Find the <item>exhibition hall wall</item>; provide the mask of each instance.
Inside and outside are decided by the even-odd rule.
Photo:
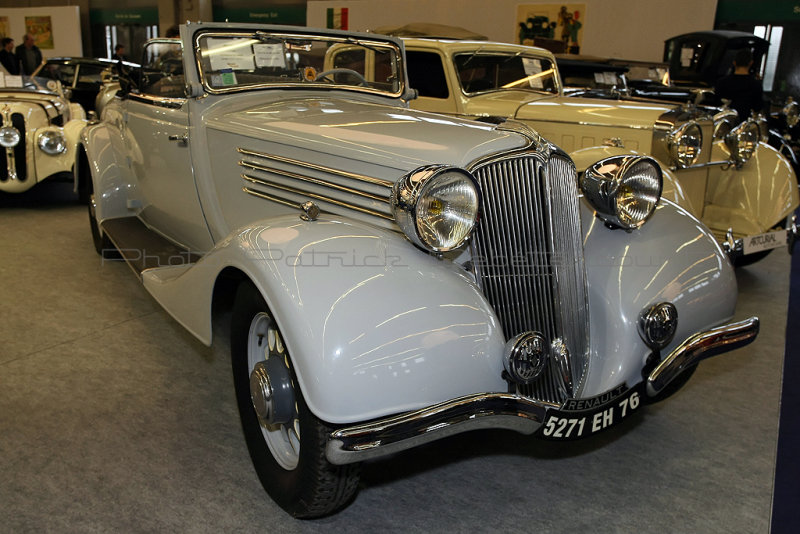
[[[42,52],[43,57],[70,56],[83,56],[80,17],[80,9],[77,5],[63,7],[42,7],[4,8],[0,9],[0,35],[13,38],[16,45],[22,44],[23,34],[30,33],[35,36],[35,43]]]
[[[633,60],[658,61],[662,59],[664,40],[678,34],[714,28],[717,0],[585,0],[581,2],[543,2],[520,0],[390,0],[312,0],[307,3],[307,25],[314,27],[330,27],[329,17],[338,22],[342,20],[342,9],[350,30],[361,31],[382,26],[422,22],[459,26],[485,35],[491,40],[507,42],[518,42],[521,23],[532,17],[538,22],[547,18],[559,27],[554,38],[561,38],[560,29],[563,25],[552,15],[560,13],[563,5],[572,17],[572,26],[576,29],[581,54],[624,58]]]

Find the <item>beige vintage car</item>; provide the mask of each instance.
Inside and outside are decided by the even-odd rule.
[[[87,123],[85,112],[80,105],[68,101],[59,81],[36,77],[0,75],[0,192],[19,193],[27,190],[45,179],[63,179],[71,181],[76,147],[80,133]]]
[[[581,171],[602,156],[634,152],[654,156],[665,170],[664,197],[674,201],[703,221],[726,247],[732,260],[739,265],[751,263],[765,256],[770,250],[793,242],[796,232],[791,214],[798,205],[797,181],[789,162],[773,148],[759,141],[758,125],[752,121],[735,128],[697,108],[661,102],[638,102],[566,97],[553,54],[540,48],[483,41],[460,41],[437,39],[405,38],[410,83],[419,93],[409,104],[413,108],[492,122],[513,119],[525,123],[570,154]],[[342,54],[330,60],[334,67],[352,58]]]

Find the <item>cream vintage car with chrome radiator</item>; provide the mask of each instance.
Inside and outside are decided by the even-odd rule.
[[[664,194],[702,220],[725,246],[735,264],[747,264],[761,258],[773,248],[789,244],[790,251],[798,234],[792,216],[799,203],[796,177],[789,161],[766,143],[759,142],[759,127],[755,121],[749,121],[733,129],[724,116],[715,117],[692,106],[681,106],[666,102],[639,102],[565,96],[554,57],[549,51],[533,47],[483,41],[459,41],[439,39],[406,38],[409,80],[419,96],[410,103],[412,108],[489,121],[510,118],[529,125],[572,156],[580,172],[604,154],[641,153],[657,158],[667,176]],[[335,66],[338,60],[333,56],[329,65]]]
[[[181,26],[181,39],[148,42],[135,86],[128,86],[103,109],[102,120],[83,131],[77,177],[90,198],[90,221],[98,252],[115,247],[140,276],[145,288],[180,323],[205,344],[211,344],[213,311],[231,308],[231,360],[242,425],[254,466],[268,494],[289,513],[306,518],[329,514],[347,504],[358,488],[359,462],[474,428],[505,428],[550,439],[591,437],[680,388],[701,359],[746,345],[758,335],[757,317],[731,322],[738,293],[732,267],[712,235],[690,213],[661,198],[662,173],[653,159],[626,155],[596,161],[578,182],[573,160],[525,126],[488,124],[411,110],[402,43],[390,37],[305,28],[203,23]],[[325,57],[345,45],[352,49],[354,62],[324,71]],[[367,50],[373,55],[370,66],[356,60]]]
[[[0,192],[20,193],[47,179],[73,180],[72,168],[76,158],[75,153],[80,133],[87,123],[85,112],[79,104],[69,102],[63,92],[61,84],[57,81],[37,77],[4,75],[0,73]]]

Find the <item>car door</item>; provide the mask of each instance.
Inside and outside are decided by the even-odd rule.
[[[175,39],[165,42],[150,43],[144,54],[148,64],[143,64],[138,83],[138,91],[129,93],[126,97],[121,129],[129,166],[134,174],[142,203],[139,217],[149,227],[184,248],[200,253],[210,249],[213,244],[201,207],[193,175],[192,157],[188,139],[190,119],[188,102],[184,94],[183,67],[180,58],[180,42]]]

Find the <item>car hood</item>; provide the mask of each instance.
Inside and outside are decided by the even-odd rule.
[[[65,106],[64,102],[58,95],[41,92],[25,91],[13,91],[5,90],[0,92],[0,106],[7,104],[12,105],[35,105],[40,106],[47,111],[48,115],[53,116],[60,114]]]
[[[468,98],[464,106],[465,114],[469,116],[475,116],[479,117],[492,116],[509,118],[513,118],[518,108],[523,105],[545,99],[552,98],[552,95],[520,90],[500,90],[473,95]]]
[[[292,152],[306,150],[386,168],[407,171],[429,164],[444,164],[464,167],[482,156],[525,146],[527,142],[521,135],[507,131],[499,131],[492,125],[361,100],[330,97],[298,97],[265,104],[262,100],[247,100],[253,105],[235,106],[225,105],[217,107],[206,114],[206,123],[210,129],[225,131],[292,147]],[[392,171],[382,178],[395,179],[400,176]]]
[[[660,103],[604,100],[600,99],[561,96],[526,102],[517,109],[514,118],[519,120],[528,121],[588,123],[599,126],[618,126],[622,125],[635,128],[652,129],[663,114],[674,109],[676,105]]]

